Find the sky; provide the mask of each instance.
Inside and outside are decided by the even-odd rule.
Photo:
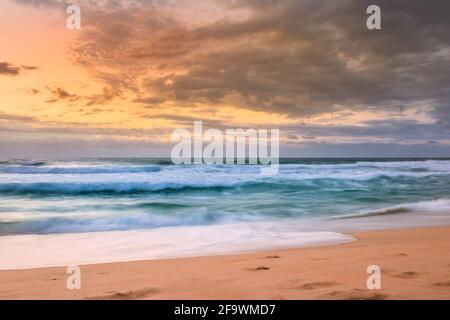
[[[170,141],[170,134],[177,128],[191,129],[194,120],[202,120],[205,128],[280,129],[280,156],[285,157],[450,157],[450,0],[397,0],[393,1],[353,0],[111,0],[3,0],[0,4],[0,158],[100,157],[107,156],[134,157],[166,157],[175,143]],[[381,9],[381,30],[370,30],[366,27],[367,7],[376,3]],[[72,30],[66,28],[67,8],[72,3],[81,8],[81,28]]]

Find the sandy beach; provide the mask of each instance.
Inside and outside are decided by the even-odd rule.
[[[68,290],[66,286],[66,267],[0,271],[0,299],[230,299],[450,299],[450,227],[437,227],[365,232],[350,234],[358,240],[350,243],[321,247],[269,251],[246,254],[114,263],[81,266],[81,290]],[[366,284],[369,275],[365,271],[369,265],[378,265],[381,269],[381,290],[368,290]]]

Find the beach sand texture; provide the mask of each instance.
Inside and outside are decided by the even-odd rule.
[[[450,227],[439,227],[352,233],[358,241],[326,247],[304,248],[231,255],[99,264],[81,266],[81,290],[68,290],[66,286],[66,267],[0,271],[0,299],[7,299],[450,299]],[[381,269],[381,290],[369,290],[366,283],[369,276],[366,272],[368,265],[378,265]]]

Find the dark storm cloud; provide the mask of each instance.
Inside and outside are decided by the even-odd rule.
[[[418,101],[428,101],[438,114],[448,110],[450,71],[450,1],[436,0],[431,4],[421,0],[377,1],[382,11],[382,30],[371,31],[366,28],[366,8],[374,1],[364,0],[303,0],[254,1],[214,0],[216,4],[223,6],[224,12],[230,14],[241,9],[246,11],[246,17],[238,19],[228,18],[190,28],[157,7],[165,1],[106,1],[103,7],[83,0],[83,31],[79,45],[74,52],[74,59],[91,70],[94,75],[114,90],[130,90],[137,93],[150,93],[155,101],[175,101],[184,106],[199,102],[220,105],[231,95],[239,96],[239,107],[279,112],[293,116],[302,116],[336,110],[336,106],[372,108],[407,108]],[[49,5],[50,1],[36,1],[17,0],[21,3]],[[98,70],[94,66],[105,66],[117,71],[110,74]]]
[[[202,99],[216,103],[232,92],[236,92],[246,98],[248,107],[298,115],[322,112],[335,104],[373,106],[379,108],[402,105],[406,107],[415,102],[426,99],[435,102],[437,109],[443,108],[450,95],[447,84],[450,79],[450,36],[450,3],[446,1],[436,1],[431,5],[422,1],[381,1],[383,27],[382,31],[370,31],[365,26],[365,10],[371,1],[349,1],[231,1],[233,8],[241,6],[251,10],[251,16],[243,21],[221,21],[175,38],[181,42],[195,43],[220,41],[218,48],[207,53],[198,55],[186,62],[187,72],[148,80],[146,85],[169,99],[197,101]]]

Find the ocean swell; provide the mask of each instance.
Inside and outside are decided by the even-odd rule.
[[[438,200],[425,201],[413,203],[408,203],[396,205],[394,206],[371,210],[367,210],[351,214],[347,214],[334,217],[336,219],[346,219],[360,217],[382,216],[387,215],[404,213],[413,212],[419,212],[423,213],[432,212],[441,212],[446,213],[450,212],[450,199],[436,199]]]
[[[311,219],[328,219],[339,225],[337,219],[363,218],[365,222],[378,217],[391,216],[395,220],[400,213],[405,214],[420,212],[450,212],[450,160],[409,161],[317,160],[282,160],[278,174],[268,177],[261,176],[259,165],[171,165],[166,162],[171,160],[125,159],[92,159],[85,160],[33,161],[29,160],[3,161],[0,165],[0,234],[87,232],[95,231],[149,229],[168,226],[201,225],[242,222],[267,221],[281,222],[291,218],[300,221]],[[351,223],[345,219],[342,224]]]

